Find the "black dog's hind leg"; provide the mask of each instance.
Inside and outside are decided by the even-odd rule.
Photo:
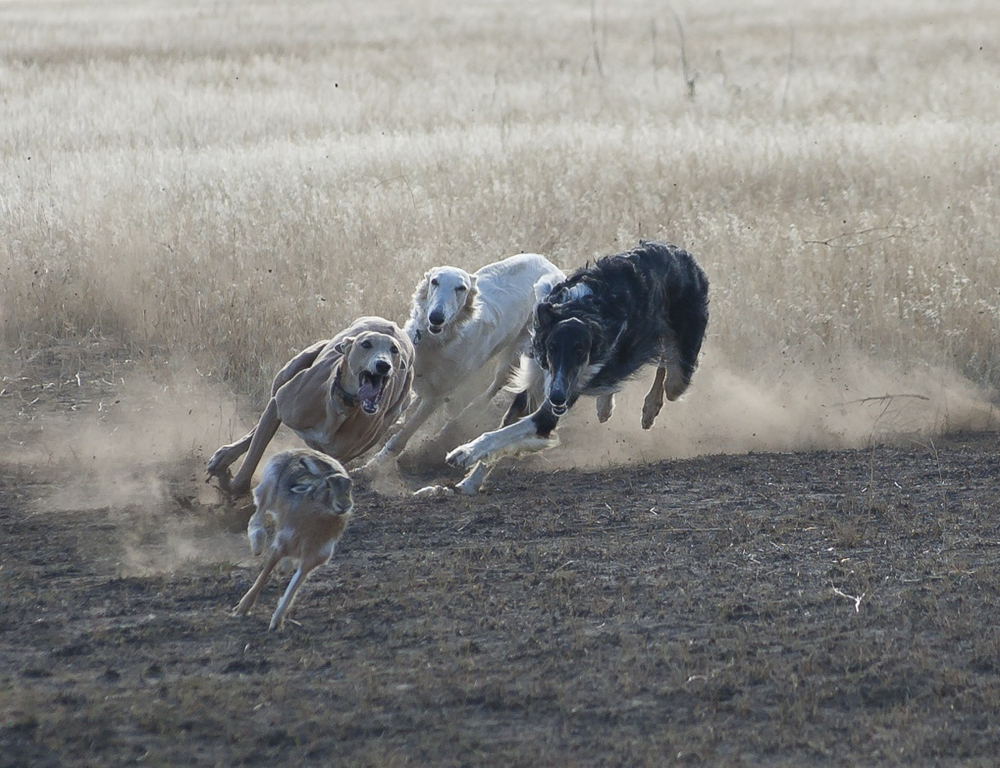
[[[613,412],[615,405],[614,393],[598,396],[596,400],[597,414],[599,423],[604,423],[609,420]]]
[[[653,384],[645,397],[642,412],[642,428],[647,430],[652,427],[658,414],[662,407],[664,401],[665,387],[665,382],[667,378],[667,369],[663,367],[658,367],[655,376]]]

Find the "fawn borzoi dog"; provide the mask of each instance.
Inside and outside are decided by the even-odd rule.
[[[404,412],[410,402],[413,377],[414,349],[408,336],[393,322],[377,317],[362,317],[332,339],[318,342],[302,351],[282,368],[274,379],[270,401],[256,426],[238,442],[220,447],[207,464],[208,475],[217,477],[221,488],[234,495],[240,495],[249,490],[253,473],[280,424],[284,423],[312,448],[344,462],[359,456],[377,443]],[[230,481],[228,467],[244,453],[248,454],[235,477]]]
[[[478,487],[487,474],[480,469],[506,455],[541,450],[559,443],[554,431],[559,420],[581,395],[598,396],[598,416],[603,423],[612,414],[614,393],[647,362],[657,364],[656,375],[642,407],[642,427],[651,428],[665,398],[674,401],[689,387],[708,322],[708,278],[688,253],[672,245],[645,241],[631,251],[599,259],[594,265],[580,269],[555,287],[535,308],[531,357],[523,358],[519,378],[521,387],[503,420],[503,426],[453,450],[446,458],[452,466],[474,469],[462,482],[466,493]]]
[[[489,403],[505,385],[520,356],[529,350],[532,312],[540,294],[544,295],[566,275],[541,255],[521,254],[490,264],[471,274],[460,268],[445,266],[428,271],[418,285],[413,296],[411,315],[404,328],[416,348],[416,355],[413,386],[418,402],[409,412],[402,426],[364,469],[372,470],[398,458],[415,432],[451,395],[474,375],[492,364],[496,366],[492,383],[452,421],[459,421],[465,413],[474,413]]]
[[[307,449],[298,449],[278,453],[266,463],[262,478],[253,493],[256,509],[249,522],[247,529],[251,550],[256,557],[262,554],[267,540],[265,516],[275,519],[275,531],[268,556],[258,577],[234,610],[234,615],[249,613],[274,569],[284,557],[298,560],[298,565],[271,619],[269,630],[280,629],[299,589],[312,570],[328,562],[347,525],[353,505],[351,480],[340,463],[319,452]]]

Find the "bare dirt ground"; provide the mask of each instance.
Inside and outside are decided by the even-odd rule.
[[[241,531],[245,511],[199,500],[202,455],[161,467],[165,501],[88,505],[46,504],[66,483],[62,465],[20,461],[39,410],[64,411],[106,395],[97,384],[46,387],[32,372],[8,379],[0,405],[10,428],[0,470],[0,764],[13,766],[176,765],[789,765],[994,765],[1000,750],[1000,638],[998,437],[995,433],[961,434],[846,451],[707,456],[603,471],[497,471],[487,494],[475,500],[390,498],[359,487],[354,520],[331,564],[309,580],[286,631],[268,634],[266,624],[285,582],[273,580],[254,615],[234,619],[229,613],[257,573]]]

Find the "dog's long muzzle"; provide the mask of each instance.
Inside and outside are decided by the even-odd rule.
[[[565,414],[568,409],[567,399],[560,393],[550,394],[548,401],[552,412],[557,416],[561,416]]]
[[[549,387],[548,396],[548,402],[553,413],[557,416],[561,416],[566,413],[568,406],[567,384],[565,374],[560,371],[553,378]]]
[[[445,314],[439,309],[435,309],[430,312],[428,316],[428,330],[432,335],[436,335],[442,332],[445,321]]]
[[[360,401],[362,410],[365,414],[372,415],[377,412],[389,375],[376,372],[363,371],[359,377],[359,387],[357,395]]]

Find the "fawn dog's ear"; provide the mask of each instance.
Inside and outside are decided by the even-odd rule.
[[[342,340],[335,345],[333,350],[346,357],[349,353],[352,346],[355,340],[354,337],[349,337]]]

